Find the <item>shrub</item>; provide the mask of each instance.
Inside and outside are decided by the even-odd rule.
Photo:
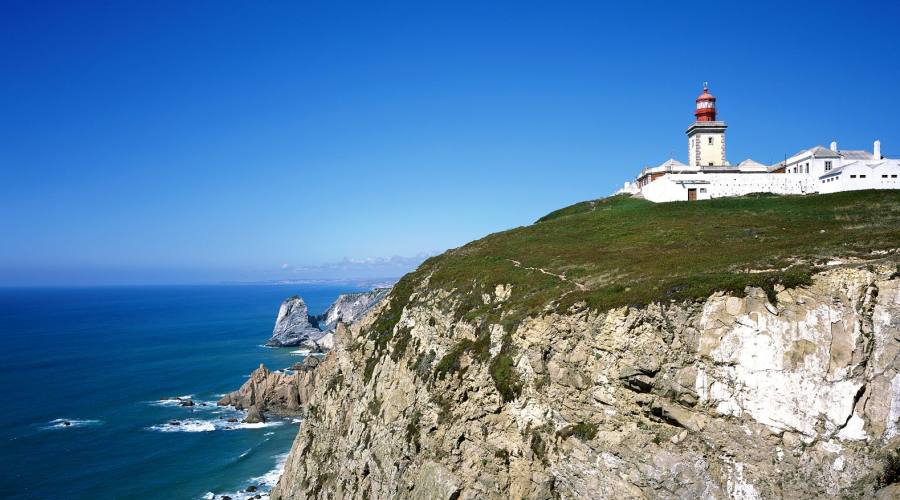
[[[597,424],[581,422],[577,424],[567,426],[559,431],[558,434],[561,438],[566,439],[573,436],[583,441],[588,441],[592,440],[596,437],[598,430]]]
[[[501,352],[491,362],[489,369],[497,391],[500,393],[502,401],[507,402],[512,401],[521,394],[521,385],[519,377],[513,365],[513,360],[508,354]]]

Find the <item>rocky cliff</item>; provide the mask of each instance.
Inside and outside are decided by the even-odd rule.
[[[301,346],[311,349],[317,349],[317,342],[324,334],[314,322],[315,318],[310,316],[307,305],[300,296],[292,296],[284,301],[279,308],[272,336],[265,345],[276,347]]]
[[[372,291],[340,295],[330,307],[320,316],[311,316],[305,303],[301,297],[295,296],[286,299],[280,306],[272,336],[265,345],[276,347],[291,347],[298,346],[314,351],[323,351],[333,348],[333,331],[340,322],[351,323],[365,314],[388,295],[390,288],[377,288]]]
[[[289,369],[272,371],[262,364],[252,372],[249,378],[239,389],[224,396],[218,401],[218,406],[233,406],[238,409],[242,410],[254,408],[260,412],[271,412],[281,415],[295,415],[302,414],[312,392],[316,386],[318,373],[315,369],[319,364],[318,358],[311,356]]]
[[[694,203],[654,204],[621,196],[580,203],[549,214],[534,224],[491,235],[428,260],[396,284],[387,298],[352,327],[335,332],[335,347],[315,370],[317,380],[306,402],[306,416],[274,494],[274,498],[779,498],[896,496],[900,474],[900,290],[900,191],[864,191],[801,197],[754,196]]]
[[[367,292],[341,294],[329,308],[320,316],[317,319],[319,327],[324,331],[333,331],[339,322],[352,323],[364,315],[387,296],[391,288],[376,288]]]
[[[317,369],[319,381],[308,398],[308,412],[273,498],[333,497],[386,498],[665,498],[779,498],[851,496],[889,495],[900,466],[897,450],[900,428],[900,284],[894,264],[836,267],[813,276],[808,286],[774,289],[774,296],[752,286],[742,294],[714,293],[705,300],[659,303],[597,311],[582,306],[528,318],[518,324],[475,322],[464,314],[472,305],[450,300],[447,291],[430,289],[428,279],[409,284],[406,304],[392,300],[366,319],[338,333],[337,346]],[[499,311],[515,289],[499,286],[480,300]],[[385,317],[396,317],[391,340],[385,346],[374,332]]]

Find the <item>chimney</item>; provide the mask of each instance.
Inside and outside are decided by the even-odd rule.
[[[838,146],[836,141],[832,141],[830,145],[830,150],[836,152],[838,151]]]
[[[881,145],[880,140],[875,140],[873,146],[873,155],[874,159],[878,160],[882,159],[881,152]]]

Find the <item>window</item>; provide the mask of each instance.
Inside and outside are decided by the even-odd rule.
[[[709,162],[709,166],[714,166],[714,163],[713,162]]]
[[[886,174],[882,174],[882,176],[880,177],[884,178],[888,178],[888,175]]]
[[[700,188],[699,192],[702,193],[706,193],[707,191],[707,189],[705,188]]]
[[[714,139],[713,137],[709,137],[708,140],[708,144],[712,145],[714,143]]]
[[[854,173],[854,175],[850,175],[850,178],[855,179],[857,177]]]
[[[860,176],[859,174],[859,178],[866,178],[866,175],[865,174],[861,174]]]
[[[893,174],[892,173],[891,178],[897,178],[898,176],[897,174]]]
[[[825,161],[825,171],[830,171],[832,168],[832,161]]]

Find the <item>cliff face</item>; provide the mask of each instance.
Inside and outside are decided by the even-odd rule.
[[[409,293],[409,301],[384,301],[366,318],[336,333],[336,346],[315,370],[318,380],[308,394],[307,414],[272,498],[334,497],[405,498],[645,498],[679,497],[750,498],[875,495],[900,469],[900,292],[900,280],[894,265],[836,268],[814,275],[808,287],[778,288],[775,304],[760,288],[747,287],[745,297],[716,293],[701,301],[670,302],[600,311],[577,305],[560,312],[549,309],[516,322],[505,321],[507,302],[517,288],[500,285],[479,297],[479,307],[492,313],[477,319],[465,314],[474,306],[459,295],[430,287],[428,275],[392,294]],[[379,331],[388,317],[391,336]]]
[[[333,331],[339,322],[351,323],[360,318],[381,301],[389,294],[391,288],[377,288],[368,292],[341,294],[331,306],[322,315],[317,318],[319,326],[323,331]]]
[[[377,288],[368,292],[341,294],[330,307],[321,316],[311,316],[305,303],[301,297],[295,296],[286,299],[280,306],[272,336],[265,344],[274,347],[290,347],[297,346],[316,351],[332,349],[333,345],[333,331],[340,322],[351,323],[364,315],[388,295],[390,288]]]
[[[307,306],[301,297],[294,296],[285,300],[281,305],[277,315],[272,337],[267,341],[265,345],[276,347],[301,346],[313,349],[317,347],[316,341],[325,334],[312,322],[315,318],[310,317]]]

